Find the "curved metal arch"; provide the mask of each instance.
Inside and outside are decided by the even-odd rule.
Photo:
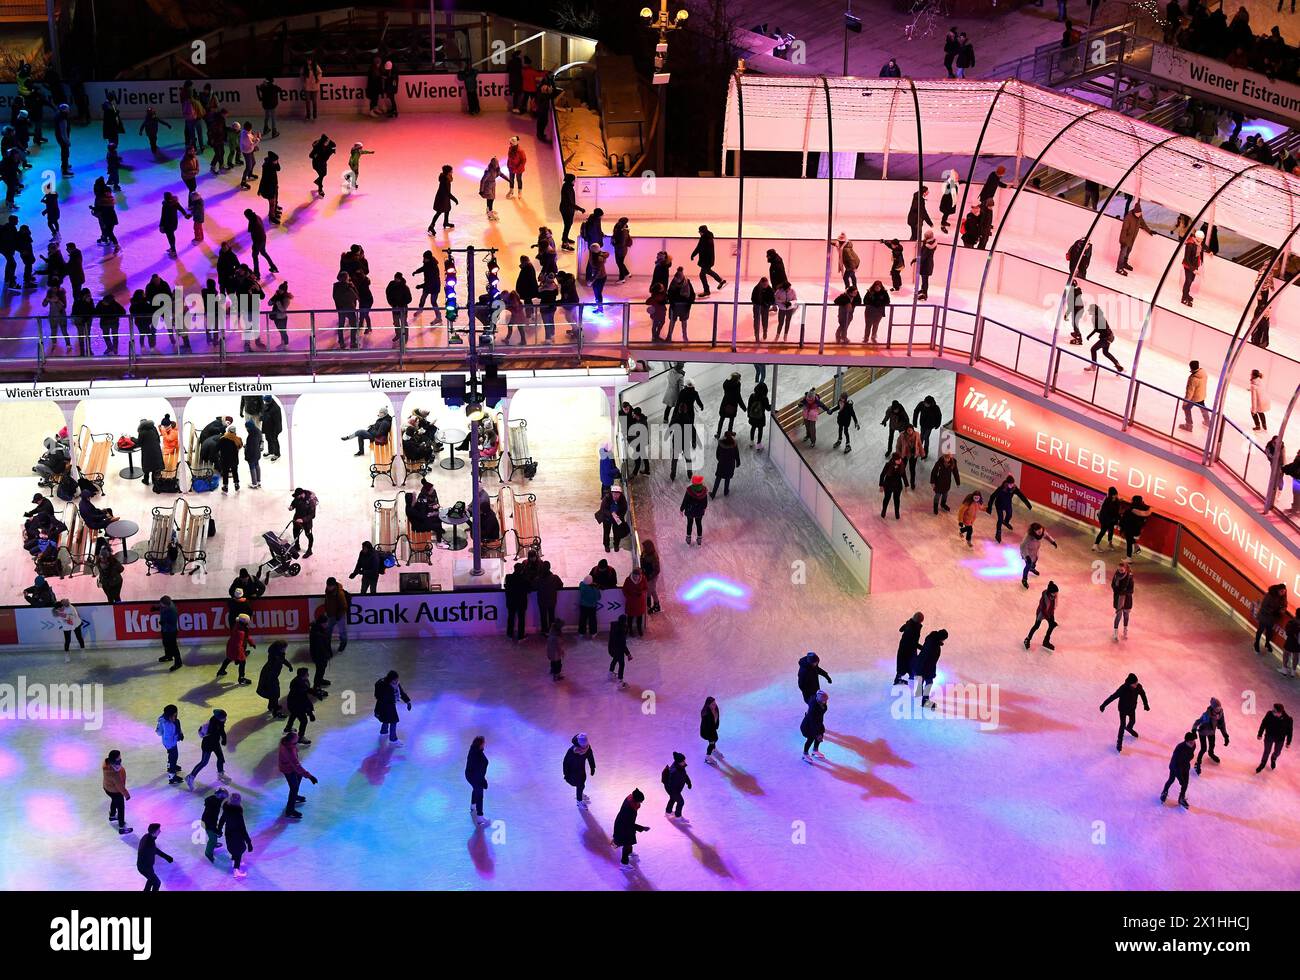
[[[1130,424],[1137,393],[1137,373],[1141,355],[1151,320],[1157,307],[1158,298],[1169,273],[1179,259],[1188,239],[1195,234],[1196,227],[1221,194],[1243,176],[1255,170],[1270,166],[1257,162],[1232,175],[1211,195],[1190,222],[1186,231],[1176,246],[1152,294],[1147,312],[1144,317],[1131,364],[1130,382],[1120,431],[1126,431]]]
[[[1193,138],[1181,135],[1173,135],[1154,144],[1140,155],[1116,183],[1096,212],[1084,238],[1086,252],[1092,236],[1109,206],[1122,189],[1125,182],[1151,154],[1175,141]],[[1059,345],[1059,333],[1064,310],[1077,269],[1077,260],[1068,267],[1066,282],[1053,324],[1052,337],[1047,363],[1049,369],[1044,379],[1043,397],[1050,395],[1052,373],[1050,369],[1055,360]]]
[[[923,141],[920,104],[915,83],[909,76],[906,80],[913,99],[917,136],[917,155],[918,173],[917,184],[918,202],[922,207],[924,203],[922,198],[925,185],[924,176],[924,145]],[[908,356],[912,355],[914,335],[916,327],[917,287],[919,280],[919,265],[914,258],[911,321],[909,326],[907,347],[906,351]],[[917,226],[916,255],[919,255],[920,242],[922,238],[919,220]]]
[[[974,364],[982,345],[983,329],[982,306],[989,273],[1001,234],[1020,195],[1029,184],[1033,174],[1040,165],[1045,156],[1062,136],[1075,126],[1102,112],[1111,111],[1103,107],[1099,107],[1073,119],[1051,138],[1026,172],[1017,186],[996,230],[987,255],[978,293],[975,314],[975,335],[972,339],[970,363]]]
[[[834,144],[831,97],[827,77],[823,74],[816,77],[821,81],[825,97],[828,165],[827,246],[823,297],[818,354],[824,353],[826,324],[829,301],[829,288],[831,269],[830,243],[833,232],[834,204]]]
[[[744,110],[742,90],[742,72],[736,71],[732,76],[736,87],[738,130],[739,139],[736,154],[736,172],[738,192],[736,265],[733,280],[733,315],[731,349],[734,353],[737,348],[737,336],[741,271],[744,249],[743,226],[744,220],[744,180],[743,157],[745,140],[744,131]]]
[[[957,261],[962,220],[979,157],[980,150],[997,103],[1012,79],[1006,79],[998,87],[992,99],[973,152],[960,202],[955,213],[956,219],[950,250],[949,268],[945,284],[942,320],[938,352],[943,354],[951,286]]]
[[[1280,244],[1276,247],[1243,308],[1239,322],[1230,340],[1220,372],[1213,407],[1216,422],[1208,433],[1202,461],[1206,466],[1210,463],[1221,435],[1223,421],[1222,416],[1223,404],[1240,356],[1260,319],[1267,315],[1282,294],[1283,290],[1300,279],[1300,272],[1282,280],[1282,284],[1258,312],[1252,316],[1250,310],[1255,303],[1265,282],[1271,278],[1271,271],[1278,258],[1300,231],[1299,221]],[[1243,329],[1249,316],[1250,320],[1249,330]]]

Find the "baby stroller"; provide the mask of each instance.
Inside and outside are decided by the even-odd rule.
[[[267,531],[262,536],[271,556],[257,568],[257,577],[262,578],[264,569],[266,573],[265,578],[268,582],[272,575],[281,575],[293,578],[301,572],[301,566],[296,560],[299,555],[298,545],[275,531]]]

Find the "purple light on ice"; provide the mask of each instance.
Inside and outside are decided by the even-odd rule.
[[[95,758],[83,744],[76,742],[65,741],[55,743],[48,755],[51,766],[57,771],[71,775],[86,775],[94,770]]]
[[[45,793],[33,793],[26,797],[25,806],[27,823],[41,833],[64,835],[74,833],[77,828],[77,820],[69,809],[67,798],[61,794]]]
[[[678,598],[689,606],[692,612],[700,612],[716,604],[725,605],[741,610],[748,609],[749,590],[726,579],[713,576],[702,576],[689,581],[678,591]]]
[[[997,578],[1020,577],[1023,571],[1023,561],[1019,554],[1018,548],[984,543],[985,557],[980,559],[971,559],[960,561],[963,566],[974,569],[978,577],[985,578]]]

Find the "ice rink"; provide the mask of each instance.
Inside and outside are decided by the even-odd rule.
[[[864,429],[850,456],[832,452],[829,421],[809,458],[873,546],[873,591],[864,596],[768,460],[740,438],[742,464],[729,496],[710,503],[699,549],[682,544],[684,473],[671,483],[663,460],[632,484],[641,537],[656,540],[663,558],[662,612],[633,646],[625,691],[607,681],[604,637],[588,644],[569,634],[564,682],[552,684],[540,640],[353,643],[332,663],[332,695],[319,705],[302,760],[321,785],[304,785],[303,821],[281,819],[285,792],[275,764],[278,731],[252,690],[213,683],[217,650],[187,651],[187,669],[168,674],[152,649],[89,650],[66,665],[58,653],[6,655],[4,682],[103,684],[104,725],[89,731],[81,721],[6,721],[1,729],[0,886],[14,888],[135,889],[134,846],[149,821],[163,823],[161,846],[178,860],[160,868],[165,889],[505,888],[510,889],[1271,889],[1291,887],[1300,871],[1300,826],[1293,807],[1300,780],[1291,750],[1257,776],[1259,716],[1277,699],[1294,709],[1293,686],[1219,607],[1161,565],[1139,560],[1131,639],[1111,643],[1109,577],[1117,553],[1092,554],[1084,530],[1049,520],[1061,550],[1047,549],[1030,592],[1019,588],[1019,565],[991,542],[992,520],[981,518],[973,551],[957,537],[954,522],[908,494],[901,523],[877,519],[882,405],[896,396],[909,408],[938,381],[924,372],[892,371],[854,397]],[[167,786],[153,722],[167,702],[181,706],[183,767],[197,761],[197,727],[217,705],[229,711],[231,788],[243,793],[254,846],[244,881],[234,881],[224,852],[208,867],[195,828],[205,793]],[[929,629],[948,629],[938,683],[985,686],[965,718],[918,716],[917,703],[890,690],[898,626],[919,608]],[[1212,695],[1224,702],[1231,742],[1192,784],[1190,813],[1157,801],[1170,751]],[[815,649],[831,676],[826,762],[801,762],[796,660]],[[403,748],[387,750],[371,715],[373,682],[390,668],[399,670],[415,709],[402,715]],[[1152,703],[1122,755],[1115,753],[1115,709],[1096,710],[1130,670],[1138,673]],[[126,812],[137,833],[120,838],[107,823],[99,766],[110,747],[122,750],[133,795]],[[636,871],[621,872],[608,838],[620,802],[635,786],[646,792]],[[597,756],[590,811],[577,810],[559,767],[570,737],[586,731]],[[476,831],[468,814],[463,755],[476,734],[487,735],[489,827]],[[1056,653],[1020,645],[1047,579],[1061,586]],[[659,774],[674,750],[686,753],[694,788],[686,793],[686,825],[665,820]],[[698,710],[710,694],[721,706],[721,768],[704,766]],[[690,368],[707,406],[699,418],[712,435],[724,365]],[[779,404],[831,372],[780,369]],[[656,376],[632,394],[658,419],[662,381]],[[743,391],[752,389],[752,369],[741,366]],[[304,644],[291,645],[292,660],[306,661]],[[216,785],[211,765],[197,788]]]

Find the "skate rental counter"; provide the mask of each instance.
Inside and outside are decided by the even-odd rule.
[[[1300,595],[1300,548],[1211,472],[1131,439],[1111,435],[1054,406],[1013,393],[983,374],[958,374],[953,428],[961,468],[994,485],[1011,474],[1031,501],[1055,514],[1097,529],[1097,512],[1109,486],[1116,486],[1125,502],[1140,494],[1153,511],[1139,539],[1143,550],[1167,558],[1175,568],[1248,623],[1255,625],[1259,601],[1270,585],[1285,584],[1290,596]]]
[[[536,548],[568,586],[576,586],[602,551],[601,527],[590,519],[600,500],[599,451],[613,440],[618,390],[628,381],[622,369],[508,374],[505,398],[484,408],[478,469],[481,505],[491,507],[500,535],[483,546],[482,575],[473,575],[469,521],[476,508],[454,506],[473,499],[465,406],[444,400],[442,384],[465,376],[413,374],[298,378],[88,382],[8,386],[0,390],[0,418],[14,451],[0,469],[0,500],[14,519],[7,560],[0,569],[4,601],[18,605],[37,575],[80,608],[111,598],[99,575],[99,553],[107,548],[121,568],[120,610],[168,594],[179,602],[221,600],[242,568],[268,583],[262,603],[289,602],[305,630],[306,595],[321,595],[329,576],[359,594],[355,572],[363,542],[371,542],[383,563],[375,603],[396,593],[432,596],[433,607],[460,608],[447,596],[465,589],[481,596],[472,609],[497,609],[483,594],[499,590],[506,570]],[[632,557],[627,550],[609,556],[621,578],[630,570]],[[441,623],[481,622],[490,612],[459,612]],[[305,510],[293,502],[300,489],[316,498]],[[249,453],[260,453],[256,470]]]

